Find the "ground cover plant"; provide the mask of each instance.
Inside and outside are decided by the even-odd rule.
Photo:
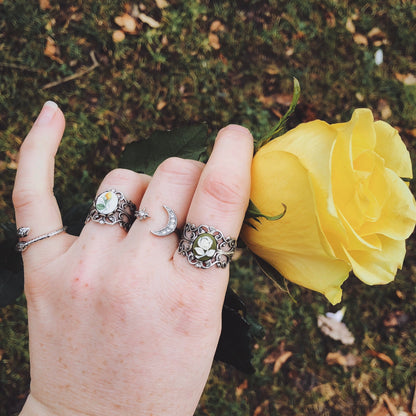
[[[367,1],[239,0],[181,0],[105,1],[0,0],[0,224],[13,222],[11,194],[17,162],[18,148],[45,100],[54,99],[66,113],[67,129],[57,158],[55,192],[64,212],[76,204],[90,201],[105,173],[118,165],[122,151],[129,142],[147,139],[153,132],[204,122],[211,136],[229,122],[244,124],[258,138],[286,112],[291,100],[293,76],[298,79],[302,88],[301,98],[288,126],[318,118],[331,122],[346,121],[356,107],[370,107],[376,118],[386,120],[399,130],[415,161],[416,151],[416,4],[406,0]],[[251,257],[243,255],[232,264],[231,286],[245,301],[248,311],[264,328],[264,337],[257,340],[253,354],[254,375],[248,375],[216,362],[196,415],[385,415],[416,414],[415,388],[416,378],[416,240],[410,238],[405,265],[393,283],[383,287],[365,287],[351,278],[344,286],[343,303],[337,308],[332,308],[322,296],[289,284],[290,296],[265,278]],[[2,308],[0,315],[0,416],[16,414],[28,391],[29,382],[25,299],[22,295],[15,304]],[[328,337],[318,329],[317,315],[345,306],[344,321],[356,339],[352,345],[345,345]]]

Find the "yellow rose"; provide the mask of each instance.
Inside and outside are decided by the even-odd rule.
[[[288,279],[300,285],[321,292],[334,304],[340,302],[342,294],[341,286],[352,270],[357,277],[368,285],[385,284],[393,280],[397,271],[402,265],[405,254],[405,240],[413,231],[416,220],[416,205],[407,183],[400,178],[413,178],[410,156],[397,131],[382,120],[374,122],[371,111],[367,109],[357,109],[349,122],[331,125],[319,120],[303,124],[261,147],[253,158],[251,199],[261,212],[270,216],[281,210],[282,203],[288,207],[282,219],[275,221],[261,219],[259,224],[255,224],[257,230],[245,225],[242,231],[242,237],[251,251],[266,261]]]

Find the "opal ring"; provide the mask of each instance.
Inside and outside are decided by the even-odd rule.
[[[65,231],[67,227],[62,227],[62,228],[43,234],[32,239],[28,240],[19,241],[16,245],[16,251],[21,252],[25,251],[28,247],[30,245],[34,243],[59,234]],[[21,227],[17,229],[17,237],[20,239],[28,236],[30,229],[29,227]]]
[[[203,225],[196,226],[188,222],[184,227],[178,250],[180,254],[187,257],[188,262],[195,267],[205,269],[215,266],[225,268],[230,261],[235,251],[236,245],[236,240],[230,237],[225,237],[223,233],[217,229],[211,226]]]
[[[135,215],[136,207],[134,203],[126,199],[123,194],[119,191],[112,189],[99,194],[95,199],[91,207],[88,215],[84,223],[91,221],[99,223],[112,225],[117,224],[128,232],[135,219]]]

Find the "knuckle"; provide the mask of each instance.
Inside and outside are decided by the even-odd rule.
[[[182,159],[177,157],[172,157],[167,159],[159,166],[158,171],[163,175],[168,177],[170,183],[182,185],[187,185],[195,183],[195,176],[199,176],[201,172],[204,165],[200,162],[193,160],[186,159]]]
[[[15,210],[20,210],[31,206],[37,200],[39,200],[39,191],[33,188],[14,188],[12,195],[12,199]]]
[[[201,183],[203,193],[209,196],[212,201],[214,206],[219,206],[219,210],[233,211],[236,209],[240,209],[245,202],[246,191],[241,184],[244,182],[237,177],[232,178],[232,181],[229,177],[225,178],[221,175],[217,173],[208,175]]]
[[[108,173],[105,177],[103,181],[105,183],[113,184],[117,184],[117,186],[130,185],[133,181],[135,182],[139,179],[141,175],[133,171],[126,169],[121,168],[117,168]],[[147,175],[142,175],[145,176]]]

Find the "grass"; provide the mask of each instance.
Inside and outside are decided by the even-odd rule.
[[[411,1],[282,0],[171,0],[168,8],[161,10],[150,0],[138,2],[145,13],[162,24],[156,29],[139,23],[138,32],[119,43],[113,43],[114,19],[135,4],[122,1],[50,1],[51,8],[42,10],[36,0],[2,0],[0,9],[0,223],[13,220],[11,195],[19,146],[44,101],[54,99],[66,113],[67,129],[57,159],[55,191],[64,211],[75,203],[89,201],[106,172],[117,166],[121,151],[128,141],[147,138],[155,129],[168,129],[198,122],[206,122],[212,134],[229,122],[242,123],[258,137],[268,129],[286,109],[284,96],[291,93],[293,75],[298,78],[302,87],[301,101],[289,124],[319,118],[330,122],[346,120],[356,107],[370,107],[377,118],[384,118],[399,129],[415,160],[416,86],[403,82],[403,76],[416,73],[416,5]],[[410,240],[406,265],[393,284],[383,287],[365,287],[354,279],[346,284],[343,304],[347,307],[345,320],[358,340],[352,347],[345,347],[321,334],[316,325],[316,316],[330,309],[321,296],[291,285],[290,289],[297,303],[265,279],[248,259],[234,264],[232,287],[245,299],[250,311],[265,327],[266,337],[257,343],[254,358],[256,373],[249,377],[216,362],[196,415],[366,415],[384,392],[399,408],[408,409],[416,382],[416,353],[415,306],[416,302],[415,241]],[[0,415],[14,414],[28,388],[28,363],[25,301],[22,297],[17,304],[2,309],[0,316]],[[353,353],[361,358],[361,364],[350,368],[326,365],[326,354],[337,350]],[[294,354],[275,375],[264,359],[280,347]],[[42,89],[46,84],[80,72],[92,65],[90,51],[95,53],[99,66],[87,74],[49,89]],[[382,319],[394,310],[403,311],[410,321],[400,328],[386,328]],[[43,53],[49,36],[61,51],[54,61]],[[215,49],[209,39],[211,24],[219,20],[223,26],[216,33],[220,48]],[[369,354],[369,350],[386,353],[393,361],[393,366]],[[377,66],[373,56],[378,49],[383,49],[384,62]],[[373,28],[380,29],[376,36],[370,35]],[[346,28],[351,19],[355,29]]]

